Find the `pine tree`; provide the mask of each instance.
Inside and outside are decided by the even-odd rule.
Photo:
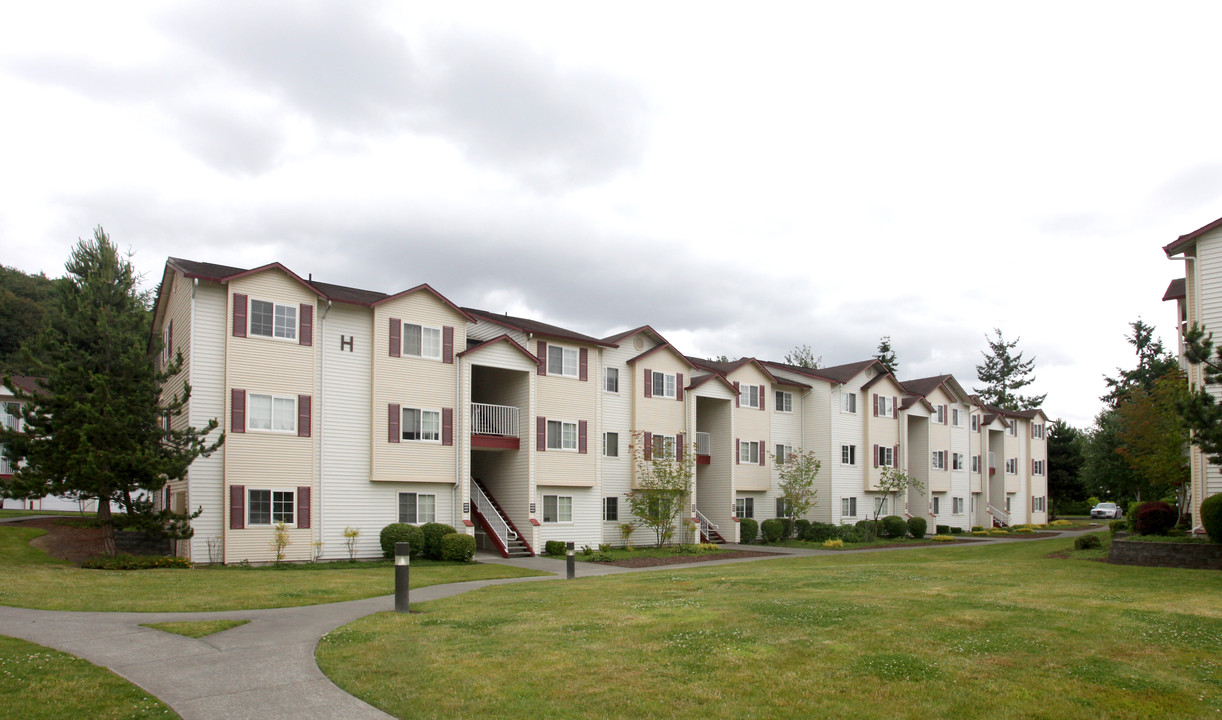
[[[1034,358],[1024,361],[1022,352],[1012,354],[1020,339],[1006,343],[1000,329],[994,329],[995,339],[986,338],[990,352],[982,352],[985,362],[976,366],[977,378],[986,385],[973,389],[987,405],[1009,410],[1035,409],[1041,406],[1047,394],[1032,396],[1017,395],[1017,391],[1031,384],[1035,379],[1033,375]]]
[[[1222,465],[1222,406],[1208,386],[1222,384],[1222,348],[1215,350],[1213,343],[1213,335],[1203,327],[1194,323],[1184,336],[1184,356],[1192,366],[1202,366],[1203,384],[1191,388],[1180,406],[1180,413],[1186,426],[1191,432],[1191,442],[1199,447],[1206,455],[1211,464]]]
[[[1166,351],[1161,341],[1154,338],[1155,328],[1139,319],[1129,324],[1134,333],[1125,339],[1133,346],[1138,359],[1137,367],[1130,370],[1117,369],[1118,378],[1104,377],[1110,392],[1101,398],[1114,409],[1135,390],[1152,391],[1157,381],[1161,378],[1180,369],[1178,361],[1172,354]]]
[[[1057,504],[1067,501],[1085,501],[1087,494],[1081,475],[1083,460],[1083,432],[1059,419],[1049,425],[1047,435],[1048,471],[1048,493],[1053,502]]]
[[[890,342],[890,336],[884,336],[880,339],[876,354],[873,356],[882,363],[889,373],[893,375],[897,373],[899,366],[897,356]]]
[[[183,393],[162,404],[161,387],[182,368],[181,353],[160,372],[153,361],[161,349],[158,338],[149,347],[147,312],[150,295],[138,289],[139,278],[127,256],[121,254],[99,226],[91,240],[79,240],[66,266],[68,276],[48,314],[48,321],[37,337],[23,348],[24,360],[42,380],[38,392],[26,393],[6,376],[3,383],[16,395],[25,426],[21,431],[0,429],[5,454],[13,464],[22,463],[2,490],[6,496],[37,498],[53,495],[96,501],[107,553],[115,553],[111,502],[119,504],[128,515],[127,522],[143,529],[190,537],[189,515],[154,510],[151,498],[171,480],[183,478],[194,458],[208,455],[222,445],[224,434],[209,445],[206,437],[219,426],[214,418],[204,428],[167,431],[167,418],[182,415],[191,391],[185,383]]]

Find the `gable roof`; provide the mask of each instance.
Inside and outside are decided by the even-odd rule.
[[[30,394],[38,394],[41,389],[41,382],[43,378],[34,376],[12,375],[11,379],[14,386]],[[7,386],[0,382],[0,392],[7,395],[11,392]],[[0,373],[0,381],[4,376]]]
[[[1178,278],[1171,280],[1162,298],[1163,301],[1186,298],[1186,278]]]
[[[712,380],[716,380],[725,386],[734,394],[740,394],[740,390],[733,385],[725,376],[719,373],[714,372],[697,376],[693,376],[692,382],[685,388],[689,391],[693,390],[703,385]]]
[[[503,327],[533,335],[609,347],[619,347],[615,343],[606,341],[553,325],[533,320],[471,308],[460,308],[466,313],[479,319],[486,320]]]
[[[863,390],[870,388],[884,379],[887,379],[897,386],[902,393],[905,389],[904,386],[892,375],[886,371],[877,375],[862,385]]]
[[[1222,226],[1222,217],[1189,233],[1180,236],[1174,241],[1163,247],[1164,252],[1169,258],[1182,252],[1194,243],[1198,237]]]
[[[188,277],[218,281],[243,273],[246,269],[216,264],[195,261],[171,257],[167,259],[167,264],[181,272]]]
[[[950,373],[931,377],[900,381],[901,385],[906,391],[922,397],[926,397],[939,387],[943,387],[946,394],[968,401],[970,397]]]
[[[617,346],[619,342],[640,332],[647,331],[653,334],[661,340],[665,341],[662,335],[655,330],[649,325],[643,325],[638,327],[616,334],[602,338],[606,342],[611,343]]]
[[[474,353],[498,343],[508,343],[512,348],[520,352],[532,362],[537,365],[542,365],[543,361],[527,350],[506,333],[468,348],[458,353],[459,357]]]
[[[310,280],[306,281],[328,299],[340,302],[370,306],[388,297],[386,293],[347,287]]]
[[[760,361],[752,357],[744,357],[732,362],[719,362],[691,356],[685,356],[688,361],[696,367],[714,371],[727,376],[748,363],[752,363],[768,378],[770,383],[800,387],[811,387],[806,384],[794,381],[787,381],[779,379]]]
[[[661,343],[626,361],[631,364],[643,359],[660,350],[667,350],[694,370],[698,368],[689,359],[675,348],[667,341],[663,340]]]
[[[371,307],[419,292],[426,292],[433,296],[455,312],[467,319],[473,323],[479,323],[477,319],[463,309],[459,307],[425,282],[416,286],[392,295],[388,295],[370,304]]]
[[[882,365],[877,359],[873,359],[834,366],[817,368],[813,369],[774,361],[761,361],[766,365],[784,369],[804,376],[840,384],[846,383],[872,365]]]

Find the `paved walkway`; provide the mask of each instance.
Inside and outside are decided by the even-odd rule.
[[[313,653],[321,637],[330,630],[370,614],[394,610],[393,595],[348,602],[287,608],[199,613],[142,613],[46,611],[0,606],[0,633],[58,649],[107,668],[150,692],[187,720],[224,720],[255,717],[303,720],[340,718],[358,720],[391,717],[337,688],[317,667]],[[139,626],[143,623],[208,619],[248,619],[248,624],[199,639],[190,638]],[[557,580],[553,575],[437,585],[410,591],[413,603],[449,597],[480,588],[507,583]],[[629,569],[594,563],[577,563],[577,577],[698,567],[773,559],[761,557]],[[541,557],[510,559],[480,554],[479,561],[543,570],[565,577],[565,561]],[[769,547],[768,551],[789,557],[867,552],[872,550],[842,551]],[[761,550],[760,546],[727,545],[730,549]],[[992,539],[988,543],[1023,542],[1028,540]],[[1086,531],[1061,534],[1073,536]],[[917,548],[899,547],[888,551]]]

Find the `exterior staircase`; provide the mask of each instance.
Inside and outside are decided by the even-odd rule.
[[[702,543],[725,544],[726,540],[718,532],[719,526],[710,522],[707,517],[697,510],[695,514],[699,525],[700,537]]]
[[[502,557],[529,557],[535,554],[529,545],[523,540],[521,535],[498,503],[480,480],[471,477],[471,493],[473,513],[488,537],[492,538]]]

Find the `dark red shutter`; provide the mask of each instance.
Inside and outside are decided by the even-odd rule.
[[[168,325],[168,347],[165,356],[167,359],[167,363],[172,362],[174,358],[173,345],[173,320],[171,319]]]
[[[245,390],[235,389],[231,389],[231,432],[240,433],[245,433],[246,394]]]
[[[759,466],[765,466],[767,441],[762,439],[759,443]]]
[[[587,454],[587,434],[588,424],[586,420],[578,420],[578,452],[581,454]]]
[[[299,344],[305,346],[312,346],[313,315],[313,306],[308,304],[300,304],[300,321]]]
[[[761,411],[766,410],[765,387],[764,385],[759,385],[759,407]]]
[[[684,377],[682,373],[676,373],[676,399],[680,401],[684,400],[684,392],[683,379]]]
[[[235,293],[233,296],[233,321],[232,334],[236,337],[247,337],[247,295]]]
[[[454,361],[454,328],[451,326],[443,326],[443,362],[451,365]]]
[[[541,376],[546,376],[548,373],[548,356],[547,358],[548,347],[546,341],[537,341],[537,355],[541,363],[537,369],[537,374]]]
[[[879,459],[880,447],[876,443],[873,447],[873,467],[877,468],[879,465]]]
[[[652,398],[652,371],[648,368],[644,368],[644,398]]]
[[[244,486],[240,485],[232,485],[230,488],[230,529],[244,529],[245,521],[245,512],[244,508],[245,492]]]
[[[873,416],[876,417],[879,415],[879,407],[878,409],[879,401],[879,397],[876,393],[872,395],[873,403]]]
[[[453,446],[453,408],[442,408],[442,444],[445,446]]]
[[[297,527],[300,529],[309,529],[311,526],[311,488],[307,486],[297,486]]]
[[[739,438],[736,438],[735,441],[734,456],[735,454],[735,464],[741,464],[741,442]]]
[[[676,437],[676,460],[682,462],[684,455],[684,433],[678,433]]]
[[[643,452],[643,458],[648,461],[652,459],[652,433],[647,431],[643,435],[643,441],[644,445]]]
[[[400,425],[401,421],[401,408],[399,404],[389,404],[388,409],[388,442],[395,443],[399,443],[401,439]]]
[[[579,381],[588,381],[588,348],[580,348],[579,353]]]
[[[298,437],[311,437],[311,429],[312,409],[311,396],[307,395],[298,395]]]
[[[536,427],[536,449],[541,452],[546,451],[546,444],[547,440],[546,431],[546,418],[543,416],[537,416]]]
[[[402,346],[401,334],[402,330],[402,320],[395,318],[389,318],[389,356],[394,357],[400,357]]]
[[[740,384],[737,380],[733,384],[736,391],[735,402],[735,406],[736,408],[740,407],[740,399],[741,393],[740,388]]]
[[[892,396],[892,418],[898,418],[898,407],[897,398],[894,396]]]

